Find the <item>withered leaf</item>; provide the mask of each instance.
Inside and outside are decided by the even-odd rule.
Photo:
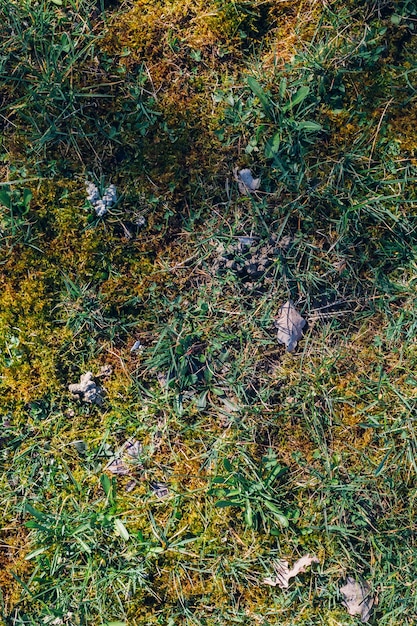
[[[142,470],[143,466],[139,462],[139,456],[142,451],[142,446],[139,441],[130,438],[122,447],[122,456],[114,459],[107,465],[105,469],[110,472],[117,475],[128,475],[133,473],[137,470]],[[135,465],[131,464],[136,461]]]
[[[343,603],[351,616],[359,615],[362,622],[365,623],[369,620],[374,602],[374,598],[370,594],[371,590],[369,584],[365,581],[357,581],[351,577],[347,577],[346,584],[340,588],[340,592],[343,597]]]
[[[289,563],[284,560],[279,560],[274,563],[275,576],[264,579],[262,583],[274,586],[278,586],[282,589],[288,588],[290,579],[305,571],[305,569],[313,563],[319,563],[318,558],[307,554],[296,561],[291,569],[289,567]]]
[[[126,475],[130,474],[131,470],[130,469],[122,459],[116,459],[111,462],[111,463],[107,465],[105,469],[106,469],[112,473],[118,475]]]
[[[306,324],[306,320],[300,315],[291,301],[287,301],[284,305],[282,305],[275,320],[275,326],[278,330],[277,337],[278,341],[286,346],[288,352],[293,352],[297,345],[297,343],[302,336],[302,330]]]
[[[260,178],[253,178],[251,170],[247,168],[239,170],[236,168],[234,171],[235,178],[238,183],[239,192],[243,195],[248,195],[258,190],[260,186]]]

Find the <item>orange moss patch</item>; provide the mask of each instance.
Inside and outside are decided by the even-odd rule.
[[[27,544],[27,531],[22,527],[17,529],[6,529],[1,532],[0,539],[0,588],[2,592],[5,609],[5,614],[11,614],[13,607],[19,602],[22,588],[12,574],[12,571],[21,578],[25,579],[32,568],[31,563],[25,560]]]
[[[398,141],[401,148],[414,158],[417,156],[416,152],[417,148],[417,137],[415,131],[417,123],[417,108],[414,103],[407,107],[403,107],[391,117],[389,125],[390,133],[394,140]]]

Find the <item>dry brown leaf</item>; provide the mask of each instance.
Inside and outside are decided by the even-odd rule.
[[[374,602],[374,598],[370,594],[371,590],[369,584],[365,581],[356,581],[353,577],[348,577],[344,586],[340,588],[340,592],[343,597],[343,603],[347,609],[348,613],[353,616],[358,615],[361,617],[361,621],[365,624],[369,620]]]
[[[239,190],[242,195],[248,195],[258,190],[260,186],[260,178],[253,178],[251,170],[247,168],[239,170],[236,167],[233,171],[235,178],[238,183]]]
[[[263,580],[263,583],[273,586],[278,586],[282,589],[288,588],[290,579],[305,571],[305,569],[313,563],[319,563],[318,558],[307,554],[295,562],[293,567],[290,570],[288,561],[280,560],[274,563],[275,577],[269,577]]]
[[[116,475],[128,475],[133,473],[138,470],[143,470],[143,465],[137,462],[136,465],[130,465],[128,461],[138,461],[140,455],[142,451],[142,446],[140,442],[134,439],[126,441],[121,450],[122,456],[111,461],[104,469]]]
[[[299,340],[302,336],[302,330],[306,324],[306,320],[300,315],[291,301],[287,301],[280,309],[277,317],[275,321],[275,326],[278,330],[277,337],[278,341],[286,346],[288,352],[293,352],[295,349]]]
[[[107,465],[105,469],[116,475],[126,475],[130,474],[131,470],[122,459],[116,459]]]

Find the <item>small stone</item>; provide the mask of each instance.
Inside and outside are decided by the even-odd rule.
[[[131,353],[139,351],[141,351],[145,348],[144,347],[141,343],[140,340],[137,340],[133,345],[130,350]]]

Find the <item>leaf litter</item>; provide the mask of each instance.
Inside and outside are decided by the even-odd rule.
[[[306,324],[306,320],[300,315],[291,301],[288,301],[282,305],[275,320],[275,326],[278,331],[277,336],[278,342],[285,345],[288,352],[293,352],[302,336],[304,327]]]
[[[347,610],[350,615],[354,616],[358,615],[363,623],[368,622],[371,614],[374,602],[374,598],[371,594],[371,589],[369,585],[366,581],[357,581],[351,577],[347,577],[345,585],[339,589],[340,592],[343,597],[342,601]]]
[[[296,561],[290,570],[288,561],[282,560],[276,561],[273,565],[275,572],[275,576],[264,578],[263,583],[271,586],[278,586],[282,589],[287,589],[289,586],[289,581],[300,573],[305,572],[307,567],[308,567],[313,563],[319,563],[319,559],[317,557],[307,554]]]
[[[117,475],[130,475],[139,469],[143,469],[142,465],[139,461],[139,456],[142,451],[142,446],[140,442],[134,439],[130,439],[123,444],[120,455],[107,464],[105,470]],[[137,463],[135,465],[131,464],[132,460]]]
[[[260,186],[260,178],[254,178],[250,169],[248,168],[239,170],[236,167],[233,171],[235,179],[238,184],[239,192],[243,195],[249,195],[258,190]]]

